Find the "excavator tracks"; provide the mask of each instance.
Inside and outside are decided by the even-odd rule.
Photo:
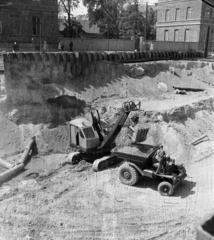
[[[115,164],[120,162],[121,160],[115,156],[111,155],[107,155],[109,156],[105,156],[99,159],[95,160],[92,167],[95,172],[101,171],[106,169],[110,167],[111,166],[115,165]]]

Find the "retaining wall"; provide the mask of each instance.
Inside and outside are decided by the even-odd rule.
[[[99,52],[101,53],[93,52],[74,52],[38,53],[4,53],[3,56],[4,60],[4,64],[9,71],[10,65],[19,64],[23,65],[25,61],[29,63],[33,62],[48,63],[46,62],[53,63],[64,63],[66,68],[66,63],[70,63],[69,62],[80,65],[84,65],[99,61],[99,62],[106,61],[118,62],[127,61],[134,61],[134,60],[138,61],[142,60],[143,61],[147,61],[158,60],[158,59],[162,60],[175,59],[173,60],[180,59],[190,59],[203,58],[203,53],[194,51],[179,52],[173,51],[155,51],[151,52],[129,52],[111,53]],[[46,71],[45,67],[43,71]]]

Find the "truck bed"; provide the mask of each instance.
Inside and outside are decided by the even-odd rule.
[[[130,146],[126,146],[115,151],[113,154],[117,156],[117,157],[126,161],[132,162],[138,165],[141,165],[141,168],[146,166],[151,158],[158,148],[158,146],[149,145],[143,144],[131,144]]]

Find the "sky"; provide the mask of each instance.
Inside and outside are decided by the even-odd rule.
[[[74,10],[73,14],[74,16],[87,14],[87,10],[83,5],[81,0],[78,8]],[[146,3],[146,1],[150,4],[153,4],[158,2],[158,0],[143,0],[139,0],[139,3]]]

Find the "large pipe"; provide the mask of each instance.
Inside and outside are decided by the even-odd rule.
[[[29,154],[35,142],[35,137],[32,137],[28,143],[27,147],[25,149],[19,162],[19,163],[23,163],[25,166],[27,163]]]
[[[0,174],[0,184],[4,184],[3,183],[11,178],[19,172],[23,170],[25,166],[22,162],[21,164],[19,164],[15,166]]]
[[[0,166],[2,166],[4,168],[9,169],[13,167],[13,165],[6,161],[0,158]]]
[[[6,181],[10,179],[16,175],[18,173],[24,169],[26,164],[27,164],[28,158],[28,157],[33,146],[35,142],[35,137],[32,137],[28,143],[26,148],[25,149],[19,162],[19,163],[11,168],[10,168],[4,172],[0,174],[0,184],[2,184]],[[5,160],[4,162],[3,160],[3,164],[5,164]],[[6,164],[8,167],[9,165]]]
[[[195,88],[181,87],[173,86],[174,89],[182,90],[189,91],[203,91],[206,89],[199,88]]]

